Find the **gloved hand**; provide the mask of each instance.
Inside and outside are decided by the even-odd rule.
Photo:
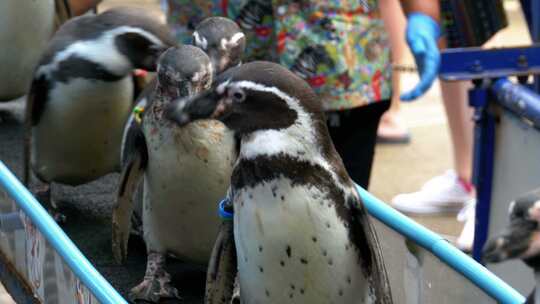
[[[429,16],[422,13],[412,13],[408,15],[408,21],[406,31],[406,39],[410,49],[414,56],[420,77],[420,81],[412,90],[401,95],[401,99],[405,101],[411,101],[421,96],[429,89],[436,78],[438,73],[440,62],[440,53],[437,45],[437,41],[440,35],[440,26],[434,19]]]

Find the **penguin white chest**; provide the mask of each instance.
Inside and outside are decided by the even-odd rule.
[[[326,194],[314,185],[293,185],[289,179],[282,177],[271,181],[260,183],[252,187],[245,187],[234,194],[234,205],[235,209],[234,224],[235,242],[237,247],[242,303],[284,303],[313,304],[370,303],[368,286],[360,264],[359,253],[349,239],[348,227],[338,216],[334,202],[327,198]]]
[[[220,122],[212,120],[197,121],[181,128],[171,123],[156,122],[150,117],[145,120],[144,132],[148,147],[149,159],[145,177],[145,189],[143,219],[145,239],[149,248],[162,252],[167,251],[181,258],[206,265],[213,246],[220,221],[218,214],[218,203],[225,195],[229,185],[233,164],[236,158],[236,151],[233,133]]]
[[[112,82],[84,79],[72,79],[67,83],[57,82],[49,93],[49,97],[39,122],[32,130],[32,165],[36,173],[44,180],[76,185],[91,181],[99,177],[119,169],[120,149],[123,127],[131,110],[133,94],[133,83],[129,76],[118,81]]]

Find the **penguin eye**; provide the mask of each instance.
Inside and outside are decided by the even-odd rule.
[[[240,90],[235,90],[230,94],[232,98],[235,102],[243,102],[245,100],[246,96],[244,91]]]

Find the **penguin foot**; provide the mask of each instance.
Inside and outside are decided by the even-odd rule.
[[[179,295],[178,290],[171,284],[170,279],[170,275],[164,271],[162,276],[157,276],[145,278],[142,282],[131,290],[129,295],[130,299],[135,302],[142,301],[147,301],[153,303],[159,303],[163,299],[169,299],[173,298],[178,299],[182,299]]]
[[[231,299],[230,304],[239,304],[241,303],[240,296],[240,287],[238,279],[238,274],[235,279],[234,285],[233,288],[233,293]]]
[[[51,197],[51,188],[50,184],[47,184],[33,189],[33,193],[35,197],[43,206],[47,210],[50,215],[58,224],[62,224],[66,223],[67,219],[66,215],[65,215],[58,211],[58,205]]]
[[[65,224],[67,221],[67,216],[62,213],[55,210],[48,210],[48,211],[51,216],[55,221],[56,223],[61,224]]]
[[[165,255],[160,253],[149,253],[148,257],[146,273],[143,281],[138,285],[131,289],[129,294],[130,300],[136,302],[141,301],[145,301],[153,303],[157,303],[164,299],[181,299],[177,289],[171,284],[171,275],[164,270],[165,262]]]

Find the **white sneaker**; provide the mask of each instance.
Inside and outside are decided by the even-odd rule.
[[[419,191],[405,194],[400,194],[392,199],[392,206],[398,210],[408,213],[422,214],[426,214],[446,212],[458,212],[464,205],[468,201],[472,198],[470,194],[464,187],[453,170],[448,170],[442,175],[434,177],[425,183]]]
[[[461,250],[467,252],[471,252],[473,248],[475,227],[475,216],[476,200],[472,199],[467,202],[464,208],[459,212],[457,216],[457,220],[461,222],[466,222],[461,233],[456,242],[457,247]]]

